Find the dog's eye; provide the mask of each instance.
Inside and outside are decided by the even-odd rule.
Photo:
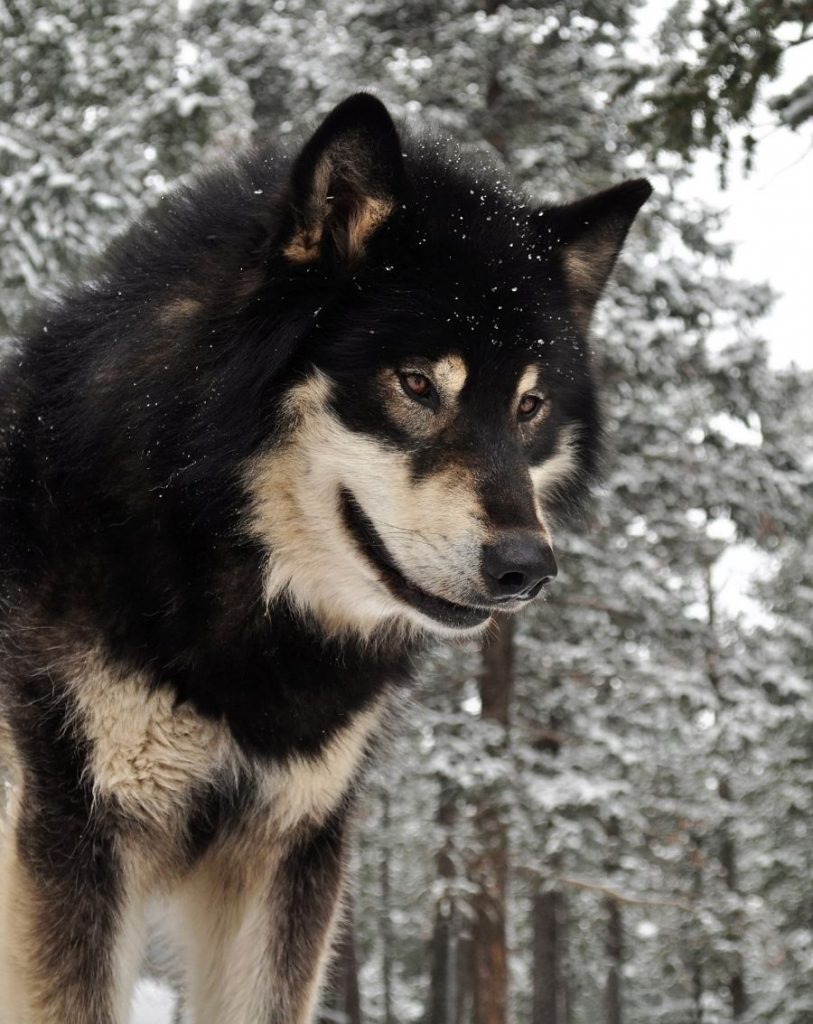
[[[527,393],[521,397],[518,408],[518,418],[522,421],[526,421],[532,419],[546,403],[546,399],[540,396],[531,393]]]
[[[399,375],[402,387],[409,396],[419,400],[428,401],[433,398],[435,391],[434,387],[429,378],[422,374],[417,372],[407,372]]]

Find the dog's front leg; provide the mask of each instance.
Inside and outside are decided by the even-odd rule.
[[[127,1020],[130,991],[138,964],[141,934],[140,917],[127,900],[124,873],[110,824],[99,809],[92,812],[73,794],[57,801],[41,790],[24,794],[16,827],[4,840],[2,855],[2,901],[0,905],[0,1023],[5,1024],[123,1024]]]
[[[290,843],[267,846],[241,843],[239,849],[229,847],[209,853],[184,886],[179,902],[183,942],[189,953],[187,988],[192,1024],[311,1024],[328,960],[341,894],[344,860],[344,822],[335,819]]]

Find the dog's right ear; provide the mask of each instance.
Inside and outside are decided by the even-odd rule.
[[[405,174],[398,132],[385,106],[370,94],[358,93],[345,100],[330,113],[304,147],[295,162],[290,183],[291,216],[283,243],[283,256],[294,264],[312,264],[322,260],[345,264],[357,261],[363,254],[369,238],[392,214],[404,194]]]

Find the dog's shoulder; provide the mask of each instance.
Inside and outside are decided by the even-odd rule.
[[[339,726],[326,735],[323,743],[278,759],[243,750],[224,719],[203,714],[189,702],[180,702],[169,687],[156,686],[148,676],[120,665],[94,648],[63,660],[61,693],[66,726],[85,755],[84,775],[95,802],[113,809],[123,822],[135,825],[142,833],[182,845],[202,802],[216,794],[226,796],[232,808],[231,819],[248,816],[270,841],[306,823],[319,825],[335,813],[353,790],[390,714],[391,697],[383,693],[345,717]]]

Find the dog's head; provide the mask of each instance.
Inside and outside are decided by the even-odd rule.
[[[459,151],[431,137],[400,135],[384,107],[371,96],[357,95],[335,108],[293,164],[287,210],[278,240],[279,277],[292,301],[312,306],[312,323],[297,344],[287,372],[279,441],[252,460],[248,475],[252,529],[268,549],[267,595],[287,599],[335,631],[370,635],[395,623],[446,634],[478,630],[496,610],[513,612],[537,597],[557,574],[550,525],[583,500],[596,467],[599,423],[587,342],[590,317],[635,214],[651,191],[646,181],[632,181],[567,206],[543,208],[488,169],[464,161]]]

